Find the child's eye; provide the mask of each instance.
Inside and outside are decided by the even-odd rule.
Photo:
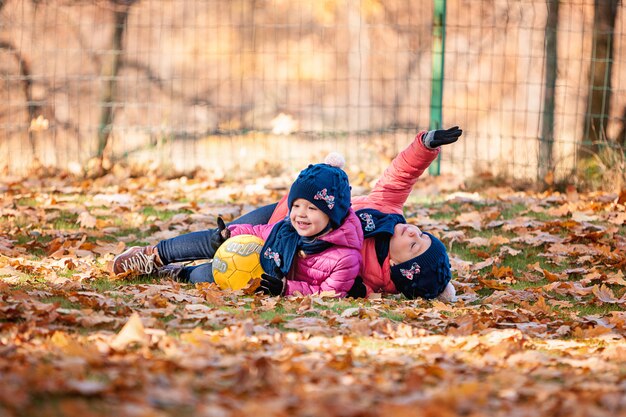
[[[316,206],[309,206],[309,209],[315,211],[319,210],[318,209]]]
[[[415,246],[416,244],[416,242],[412,242],[410,247],[411,247],[412,250]]]

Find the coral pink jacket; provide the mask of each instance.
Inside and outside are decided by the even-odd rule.
[[[422,137],[428,132],[424,131],[418,134],[410,145],[395,157],[391,164],[385,171],[369,195],[356,197],[352,201],[352,206],[354,210],[369,208],[378,210],[385,213],[403,214],[403,207],[417,180],[440,152],[439,148],[432,150],[425,147],[422,142]],[[371,292],[394,293],[398,292],[391,280],[389,256],[384,261],[382,267],[378,262],[375,249],[375,241],[372,237],[364,241],[361,251],[363,262],[360,274],[367,289],[368,296]],[[280,200],[269,222],[270,224],[282,219],[288,214],[287,195]]]

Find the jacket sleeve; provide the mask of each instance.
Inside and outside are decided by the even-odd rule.
[[[271,216],[268,222],[270,224],[272,224],[282,220],[287,216],[289,212],[289,208],[287,204],[288,202],[288,194],[284,195],[278,203]]]
[[[256,225],[244,224],[232,224],[227,227],[231,231],[231,236],[235,236],[239,235],[246,234],[254,235],[264,240],[269,236],[273,225],[269,224]]]
[[[441,152],[439,148],[432,150],[425,147],[422,142],[422,138],[427,132],[422,130],[415,138],[410,145],[397,155],[378,181],[368,197],[371,208],[384,207],[386,212],[395,212],[401,214],[403,206],[412,190],[413,187],[417,180],[437,156]]]
[[[341,297],[345,297],[348,291],[352,286],[357,275],[358,275],[361,264],[360,255],[355,254],[351,256],[345,256],[339,259],[336,266],[327,278],[319,285],[315,285],[300,281],[287,280],[285,295],[290,295],[296,292],[302,293],[303,295],[318,294],[325,291],[333,291]]]

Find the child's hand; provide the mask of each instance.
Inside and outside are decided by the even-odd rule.
[[[218,228],[216,232],[211,235],[210,242],[211,247],[215,253],[221,245],[225,241],[230,237],[230,230],[226,228],[226,226],[222,218],[218,216],[217,221]]]
[[[424,137],[423,142],[426,147],[430,149],[434,149],[442,145],[450,144],[456,142],[462,134],[462,130],[457,126],[456,126],[446,130],[433,130],[428,132]]]
[[[261,278],[261,282],[257,292],[262,292],[274,296],[279,296],[283,294],[285,290],[286,284],[286,279],[279,267],[275,267],[274,276],[264,273]]]
[[[367,294],[367,291],[362,279],[360,276],[357,276],[353,285],[351,289],[347,292],[347,296],[349,297],[356,298],[365,298]]]

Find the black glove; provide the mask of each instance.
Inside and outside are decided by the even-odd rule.
[[[351,289],[347,292],[347,296],[349,297],[356,298],[365,298],[367,294],[367,291],[362,279],[360,276],[357,276],[353,285]]]
[[[432,130],[427,133],[423,138],[423,142],[426,147],[430,149],[434,149],[442,145],[450,144],[456,142],[462,134],[462,130],[457,126],[456,126],[446,130]]]
[[[223,243],[230,237],[230,230],[226,228],[226,226],[222,218],[218,216],[217,221],[218,226],[210,238],[210,245],[214,255],[217,250],[221,245]]]
[[[275,267],[274,275],[270,275],[265,273],[262,274],[260,286],[258,287],[257,292],[262,292],[274,296],[279,296],[283,294],[285,290],[286,286],[286,279],[279,267]]]

